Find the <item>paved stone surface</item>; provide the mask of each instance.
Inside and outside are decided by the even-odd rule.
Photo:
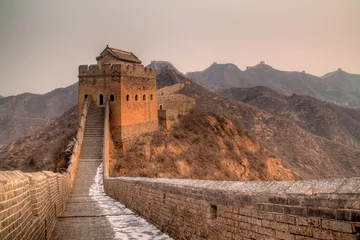
[[[160,240],[171,239],[169,236],[163,233],[145,220],[127,208],[123,205],[104,194],[102,180],[102,155],[103,123],[104,113],[103,108],[90,108],[86,124],[84,140],[79,160],[78,168],[73,188],[62,216],[58,217],[55,229],[52,235],[52,239],[67,240],[75,239],[80,240],[84,239],[88,240],[93,239],[120,239],[124,240],[129,239],[149,239]],[[96,131],[87,131],[88,128],[97,129]]]

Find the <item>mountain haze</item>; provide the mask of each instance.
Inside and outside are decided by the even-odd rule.
[[[234,87],[248,88],[258,86],[265,86],[285,95],[290,95],[293,93],[311,96],[320,100],[326,101],[352,107],[360,107],[360,75],[347,73],[340,69],[335,72],[327,74],[323,77],[319,77],[303,72],[290,72],[277,70],[266,64],[262,63],[252,67],[247,67],[246,71],[241,71],[235,64],[219,64],[215,63],[203,71],[186,73],[186,76],[201,85],[211,90],[222,90]]]
[[[353,148],[360,148],[360,110],[348,108],[322,101],[309,96],[293,94],[290,96],[278,93],[267,87],[260,86],[252,88],[230,88],[220,94],[230,99],[246,103],[268,112],[274,115],[293,120],[301,127],[307,131],[316,135]]]
[[[159,72],[163,69],[169,69],[174,70],[178,73],[182,75],[185,75],[179,71],[171,62],[165,61],[158,61],[152,60],[150,64],[145,67],[148,68],[152,68],[157,70],[157,72]]]
[[[6,97],[0,99],[0,144],[5,144],[10,142],[15,139],[34,133],[52,122],[54,118],[58,117],[71,107],[77,104],[77,90],[78,86],[77,83],[65,88],[56,89],[48,93],[42,95],[38,94],[27,93]]]

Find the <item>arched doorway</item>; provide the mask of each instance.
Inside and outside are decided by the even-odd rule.
[[[99,97],[99,105],[103,105],[104,103],[104,99],[103,94],[100,94]]]

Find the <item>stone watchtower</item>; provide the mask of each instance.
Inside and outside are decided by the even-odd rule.
[[[144,68],[140,61],[133,53],[111,48],[107,46],[96,59],[98,65],[83,65],[79,66],[78,114],[80,116],[84,101],[88,98],[91,106],[105,107],[106,102],[109,101],[110,115],[110,124],[112,136],[115,143],[120,143],[124,140],[133,138],[143,133],[156,131],[158,128],[158,118],[156,88],[156,71],[151,69]]]

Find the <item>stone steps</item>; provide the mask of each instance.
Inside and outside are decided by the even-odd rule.
[[[84,138],[80,155],[79,160],[81,162],[102,162],[103,135],[104,137],[104,108],[90,107],[88,112],[87,119],[85,125]]]
[[[55,240],[102,239],[170,239],[166,236],[161,238],[161,232],[154,227],[150,225],[144,220],[140,218],[134,213],[118,202],[105,195],[99,186],[102,176],[96,175],[101,173],[98,167],[102,164],[104,108],[100,108],[90,107],[89,110],[85,127],[85,132],[78,165],[78,169],[75,178],[73,187],[62,216],[58,217],[56,225],[51,238]],[[125,229],[130,229],[130,232]]]

